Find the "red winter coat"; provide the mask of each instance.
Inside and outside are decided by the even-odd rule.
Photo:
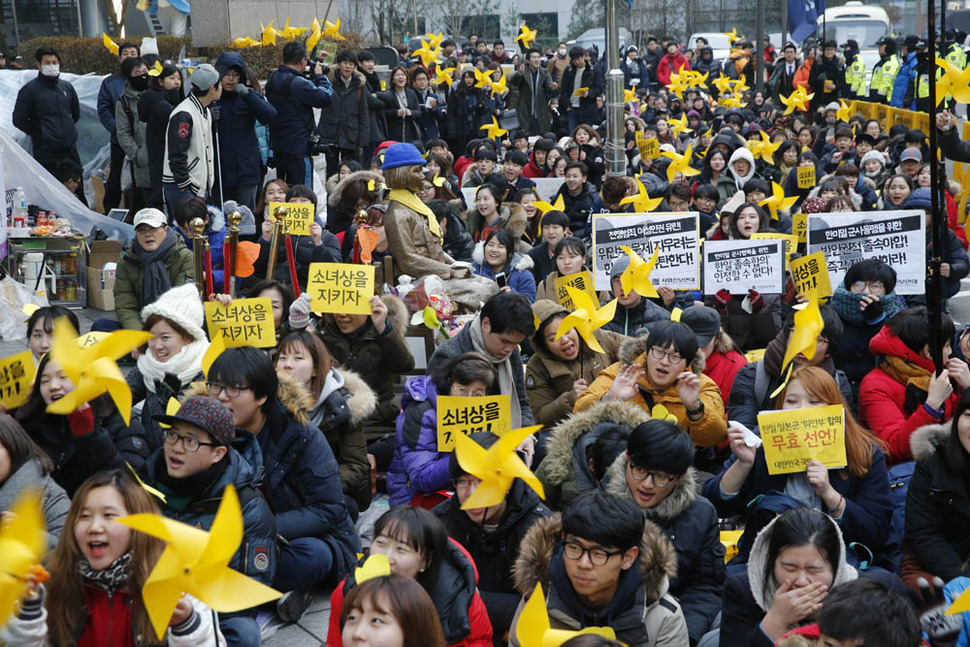
[[[84,585],[83,589],[88,615],[88,621],[78,642],[78,647],[102,647],[108,645],[115,647],[135,647],[132,627],[133,616],[132,607],[133,597],[126,591],[116,591],[110,598],[105,590],[94,586]]]
[[[492,647],[492,629],[485,605],[477,590],[478,574],[474,561],[466,549],[453,539],[449,538],[449,545],[439,571],[437,583],[431,595],[441,621],[448,647]],[[355,584],[353,572],[333,592],[330,602],[331,606],[327,642],[328,647],[343,647],[340,622],[342,607],[346,594]],[[454,603],[470,599],[467,606]]]
[[[529,161],[527,165],[522,168],[521,175],[528,178],[542,178],[546,177],[546,172],[535,163],[534,151],[529,154]]]
[[[661,85],[668,85],[671,81],[669,76],[673,73],[679,73],[683,70],[691,70],[690,65],[686,58],[680,53],[676,52],[673,56],[667,55],[663,56],[657,67],[657,76],[658,80]]]
[[[964,226],[959,223],[957,216],[957,205],[949,191],[945,191],[945,197],[948,227],[955,233],[960,240],[965,251],[968,249],[968,241]]]
[[[910,444],[910,434],[921,426],[942,422],[931,416],[921,405],[908,415],[905,411],[906,385],[897,381],[882,369],[877,362],[877,367],[861,381],[858,400],[860,423],[888,444],[887,463],[891,464],[913,460]],[[873,355],[899,357],[932,373],[935,369],[932,361],[914,352],[885,326],[870,340],[869,349]],[[954,391],[944,404],[945,412],[944,421],[951,418],[960,393]]]
[[[739,370],[748,363],[746,358],[735,350],[729,350],[726,354],[716,350],[707,357],[703,373],[712,379],[719,386],[726,411],[729,394],[735,378]]]

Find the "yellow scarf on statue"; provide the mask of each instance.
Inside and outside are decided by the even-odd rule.
[[[402,189],[392,189],[389,194],[388,198],[392,201],[396,201],[415,212],[426,217],[428,221],[428,225],[431,232],[440,242],[442,238],[442,232],[434,212],[412,192]]]

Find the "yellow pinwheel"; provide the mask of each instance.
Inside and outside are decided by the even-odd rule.
[[[669,182],[673,182],[678,172],[685,177],[689,177],[699,175],[699,171],[690,166],[690,161],[692,157],[692,144],[689,144],[683,155],[677,154],[676,152],[668,151],[663,152],[662,155],[671,159],[671,163],[667,166],[667,177]]]
[[[485,130],[489,139],[497,139],[509,132],[505,129],[501,128],[498,123],[496,118],[493,115],[492,119],[492,123],[480,127],[480,130]]]
[[[705,72],[702,74],[696,71],[692,72],[692,87],[700,89],[706,89],[708,85],[709,72]]]
[[[287,17],[282,30],[282,35],[285,41],[291,41],[300,36],[306,31],[306,28],[302,28],[290,27],[290,17]]]
[[[10,509],[10,519],[0,526],[0,626],[4,625],[17,606],[29,582],[31,573],[43,559],[46,549],[45,525],[42,509],[41,492],[27,489]]]
[[[724,34],[728,39],[730,45],[733,46],[733,43],[737,40],[738,36],[737,32],[736,27],[731,29],[733,31],[724,33]]]
[[[491,72],[487,71],[483,72],[477,68],[472,68],[476,78],[476,82],[474,87],[479,88],[484,88],[490,86],[492,82],[491,76]]]
[[[574,310],[562,320],[557,330],[555,340],[559,339],[570,330],[574,328],[590,349],[600,353],[604,352],[593,332],[613,320],[618,300],[614,299],[602,307],[598,307],[589,294],[570,286],[565,286],[574,306]]]
[[[740,97],[729,94],[719,96],[717,103],[720,106],[727,108],[744,108],[747,104],[742,101]]]
[[[340,18],[338,17],[334,23],[325,20],[325,24],[323,32],[323,35],[335,40],[346,40],[339,32],[340,26]]]
[[[107,50],[117,57],[119,54],[119,45],[110,37],[105,33],[103,33],[102,41]]]
[[[426,39],[430,47],[437,49],[439,49],[441,44],[444,39],[444,35],[442,32],[434,33],[428,33],[424,34],[424,38],[422,41]]]
[[[70,323],[62,318],[54,322],[53,341],[50,353],[51,361],[57,364],[75,386],[74,390],[50,404],[46,409],[50,413],[66,415],[105,392],[109,393],[126,424],[129,424],[132,401],[130,388],[116,363],[117,359],[148,342],[152,337],[151,332],[127,330],[115,331],[101,341],[82,349],[75,343],[76,335]]]
[[[671,128],[674,136],[676,137],[683,133],[688,133],[693,132],[693,129],[689,128],[687,124],[687,114],[682,112],[679,118],[670,117],[667,121]]]
[[[761,147],[760,151],[763,159],[769,163],[773,163],[774,155],[777,150],[781,145],[781,141],[774,143],[771,141],[771,137],[764,130],[760,130],[760,134],[762,138]]]
[[[781,114],[786,115],[793,113],[795,110],[801,111],[807,111],[810,100],[814,97],[814,93],[809,94],[799,85],[788,97],[780,96],[781,101],[786,107],[785,111]]]
[[[655,249],[650,261],[646,262],[635,252],[629,247],[624,245],[619,248],[629,256],[629,263],[626,269],[621,274],[621,285],[625,294],[636,293],[645,298],[659,298],[659,294],[650,280],[650,275],[656,264],[659,254],[659,246]]]
[[[670,83],[666,84],[666,88],[680,98],[683,99],[683,91],[689,87],[680,73],[672,73],[670,76]]]
[[[201,366],[204,376],[208,379],[210,367],[215,360],[226,348],[223,334],[216,334],[204,354],[201,362]]]
[[[839,107],[837,110],[837,121],[848,122],[851,115],[851,109],[850,105],[843,100],[839,98]]]
[[[803,355],[807,360],[811,360],[815,355],[818,338],[825,326],[820,312],[817,294],[813,292],[809,296],[809,302],[793,307],[796,311],[794,315],[794,328],[790,334],[787,347],[782,364],[783,369],[789,365],[799,354]]]
[[[520,31],[514,40],[521,43],[525,50],[529,50],[537,37],[537,30],[529,28],[525,22],[520,26]]]
[[[629,89],[631,90],[623,89],[623,99],[624,103],[637,102],[637,96],[635,90]]]
[[[739,96],[750,89],[750,87],[746,85],[746,77],[742,74],[739,79],[733,80],[731,82],[731,90],[735,95]]]
[[[675,424],[679,424],[678,419],[675,415],[671,414],[665,406],[657,403],[651,410],[651,419],[671,422]]]
[[[310,34],[307,39],[305,44],[308,52],[312,52],[321,38],[323,34],[319,20],[315,17],[310,28]]]
[[[242,49],[261,45],[261,42],[248,36],[234,39],[231,44],[233,48]],[[161,65],[158,60],[156,63],[161,70]],[[150,69],[149,74],[152,74]]]
[[[263,46],[276,45],[277,30],[273,26],[273,20],[265,27],[261,25],[261,45]]]
[[[772,194],[759,202],[758,204],[769,208],[773,220],[778,220],[778,211],[781,210],[785,211],[790,210],[798,199],[798,196],[786,197],[784,189],[781,185],[776,182],[772,182]]]
[[[165,549],[142,588],[142,597],[150,619],[159,639],[163,637],[176,606],[182,594],[187,593],[201,600],[216,611],[229,613],[256,606],[278,599],[281,593],[228,567],[228,563],[240,547],[243,536],[243,521],[238,496],[234,487],[231,483],[225,490],[209,532],[156,514],[137,514],[115,519],[118,523],[167,542]]]
[[[493,98],[496,94],[501,95],[507,92],[507,77],[503,74],[499,80],[491,83],[490,87]]]
[[[565,207],[563,195],[559,194],[555,202],[550,204],[549,202],[541,200],[537,200],[533,202],[534,206],[539,210],[542,215],[549,211],[564,211]]]
[[[632,196],[624,197],[620,202],[620,206],[628,204],[634,204],[635,213],[649,213],[658,207],[663,200],[663,197],[651,198],[648,193],[644,185],[639,178],[634,178],[638,188],[638,193]]]
[[[386,555],[378,553],[371,553],[361,566],[354,568],[354,580],[358,585],[365,581],[378,577],[390,576],[391,572],[389,561]]]
[[[937,93],[938,101],[942,101],[948,93],[957,101],[963,103],[970,103],[970,68],[966,69],[962,69],[954,65],[945,59],[937,57],[936,60],[937,65],[944,70],[944,74],[936,81],[937,85]]]
[[[733,80],[721,73],[713,82],[720,95],[731,90]]]
[[[419,57],[426,68],[429,68],[438,61],[440,55],[439,51],[436,47],[429,45],[423,38],[421,41],[422,46],[414,51],[413,54]]]
[[[544,489],[542,484],[517,454],[515,450],[530,435],[542,428],[541,424],[509,431],[489,448],[485,449],[462,432],[456,435],[455,456],[462,469],[481,480],[476,490],[461,506],[462,510],[485,508],[501,503],[516,478],[520,478],[536,492],[544,500]]]
[[[456,67],[442,68],[439,66],[435,68],[435,78],[433,82],[434,86],[446,85],[450,86],[453,80],[452,75],[456,71]]]
[[[519,619],[515,627],[516,636],[521,647],[559,647],[568,640],[576,636],[586,634],[598,635],[609,640],[616,640],[615,632],[612,627],[590,627],[577,631],[551,628],[546,602],[541,583],[538,583],[523,608]]]

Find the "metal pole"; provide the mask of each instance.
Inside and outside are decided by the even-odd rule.
[[[941,206],[946,204],[942,194],[944,179],[944,174],[937,160],[938,145],[935,117],[937,103],[936,70],[936,36],[935,31],[936,15],[935,0],[930,0],[927,14],[928,30],[927,70],[929,89],[929,104],[927,108],[929,123],[929,133],[931,196],[931,229],[932,251],[928,266],[929,276],[927,287],[927,305],[929,329],[929,348],[938,376],[943,369],[942,347],[949,341],[942,338],[942,317],[943,303],[941,267],[947,223],[947,217]]]
[[[756,9],[756,40],[754,73],[755,79],[750,83],[752,90],[756,90],[762,87],[763,83],[763,71],[765,67],[765,57],[764,59],[765,47],[764,43],[765,37],[765,11],[764,4],[765,0],[757,0]]]
[[[616,0],[603,0],[606,4],[606,37],[605,44],[608,72],[606,82],[607,141],[605,150],[608,173],[612,175],[626,175],[626,156],[624,150],[624,127],[623,74],[620,68],[619,45]]]
[[[12,14],[14,25],[14,33],[18,49],[20,46],[21,42],[19,30],[19,25],[17,13],[17,0],[11,0],[12,10]]]

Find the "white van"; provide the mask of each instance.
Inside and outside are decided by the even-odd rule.
[[[880,61],[876,41],[889,33],[891,23],[887,11],[880,6],[864,4],[858,0],[851,0],[843,6],[828,8],[824,13],[823,20],[819,22],[817,32],[810,36],[822,41],[824,24],[824,38],[834,40],[840,46],[850,39],[856,40],[859,45],[861,57],[866,66],[867,82],[871,79],[872,68]]]

